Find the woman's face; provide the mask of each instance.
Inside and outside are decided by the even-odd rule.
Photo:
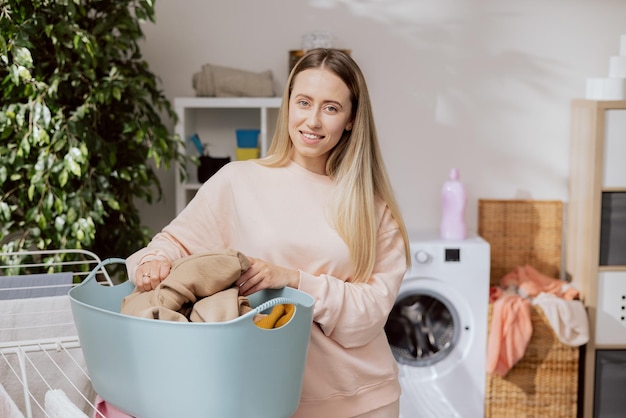
[[[349,89],[341,79],[331,71],[321,68],[305,70],[296,75],[293,85],[289,103],[289,133],[293,146],[291,158],[302,167],[319,174],[325,174],[325,165],[330,152],[340,140],[344,131],[352,129],[352,104]]]

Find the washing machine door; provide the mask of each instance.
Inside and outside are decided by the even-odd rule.
[[[436,366],[442,371],[443,363],[455,362],[462,356],[460,352],[465,351],[461,343],[463,336],[470,329],[471,314],[454,290],[440,281],[427,278],[410,278],[405,280],[385,326],[385,331],[393,353],[399,363],[417,367]]]
[[[414,292],[407,292],[399,297],[390,314],[385,327],[386,334],[396,360],[400,363],[416,366],[429,366],[445,358],[458,342],[459,334],[459,316],[457,311],[447,298],[428,289],[421,289]]]

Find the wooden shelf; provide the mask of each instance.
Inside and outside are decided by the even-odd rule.
[[[626,295],[626,280],[621,280],[622,273],[626,275],[626,265],[600,265],[603,192],[626,192],[626,169],[623,160],[626,150],[626,101],[600,101],[577,99],[572,102],[571,111],[570,181],[569,188],[568,217],[566,235],[566,269],[574,284],[581,292],[589,315],[590,339],[585,351],[583,402],[583,418],[592,418],[594,413],[596,350],[626,350],[626,322],[621,333],[621,295]],[[602,343],[596,341],[600,335]],[[617,234],[621,233],[621,229],[616,229]]]

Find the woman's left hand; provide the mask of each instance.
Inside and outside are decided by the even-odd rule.
[[[239,294],[242,296],[247,296],[260,290],[268,288],[273,289],[279,289],[285,287],[298,288],[300,278],[298,271],[285,268],[268,263],[260,259],[249,257],[250,266],[235,283],[239,288]]]

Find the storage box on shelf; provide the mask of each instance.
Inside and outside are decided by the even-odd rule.
[[[238,129],[236,132],[237,141],[236,156],[236,160],[245,160],[257,158],[259,157],[260,151],[258,141],[260,131],[257,129]]]
[[[626,166],[623,159],[626,154],[626,101],[601,101],[576,99],[571,103],[571,141],[570,178],[567,232],[566,236],[567,262],[566,268],[574,283],[582,291],[590,322],[590,339],[586,349],[584,376],[584,418],[609,416],[612,410],[623,411],[626,407],[626,398],[621,395],[607,396],[608,392],[619,390],[626,384],[626,375],[615,372],[626,369],[626,254],[624,250],[626,239]]]
[[[236,153],[237,143],[236,130],[241,129],[259,129],[258,140],[259,155],[264,156],[267,150],[275,129],[275,124],[281,102],[281,97],[257,98],[247,98],[184,97],[174,99],[174,107],[178,117],[178,121],[175,129],[177,134],[185,141],[185,152],[191,155],[199,156],[198,150],[189,139],[195,132],[205,146],[205,150],[211,157],[228,157],[233,161],[237,159]],[[176,180],[176,214],[180,213],[195,194],[201,185],[197,177],[197,165],[189,164],[185,168],[189,177],[183,182]]]

